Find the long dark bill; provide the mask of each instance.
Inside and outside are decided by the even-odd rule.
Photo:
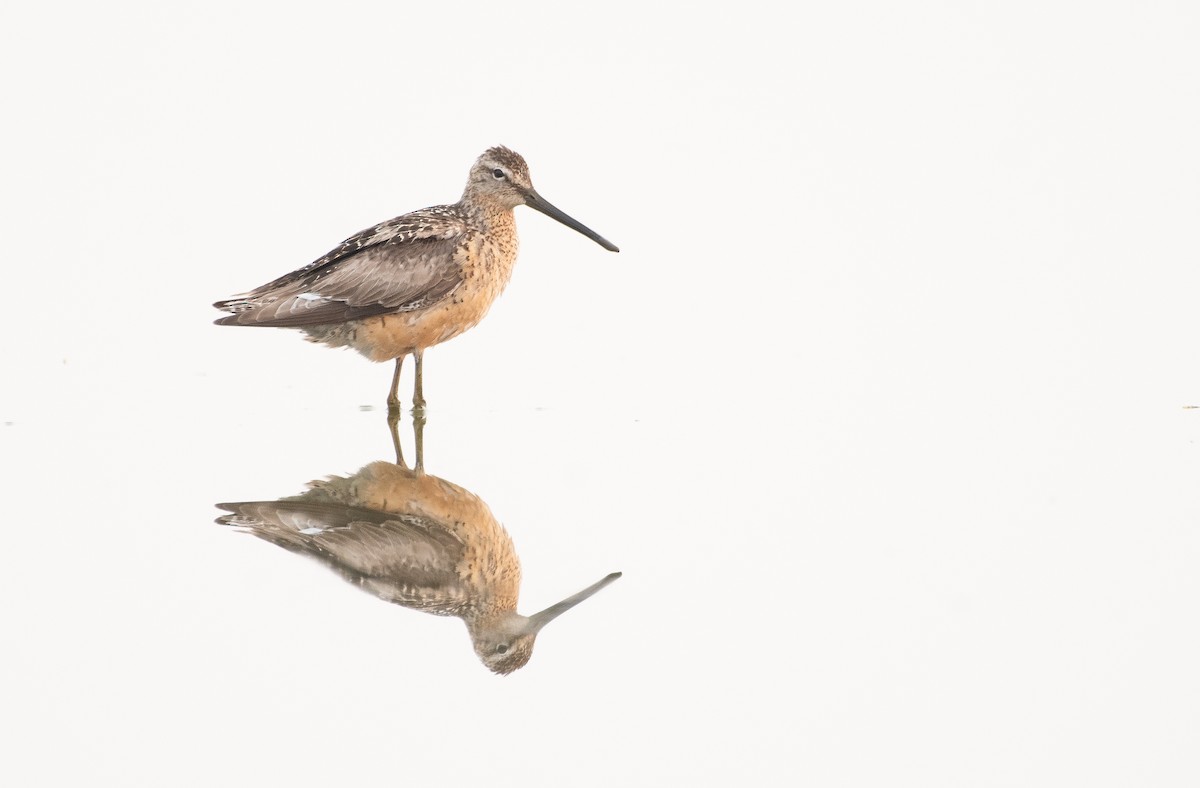
[[[622,576],[622,572],[614,572],[585,589],[530,617],[529,621],[534,632],[538,631],[553,619],[585,600]]]
[[[592,230],[568,215],[544,199],[535,191],[531,189],[528,193],[526,199],[526,205],[552,218],[591,239],[606,249],[613,252],[619,252],[619,248]]]

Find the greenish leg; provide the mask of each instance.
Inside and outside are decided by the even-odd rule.
[[[424,474],[423,439],[423,433],[426,422],[426,418],[422,410],[421,412],[414,412],[413,426],[415,443],[416,459],[414,470],[419,474]]]
[[[396,460],[396,464],[401,467],[407,468],[403,455],[400,439],[398,433],[398,425],[400,418],[400,412],[398,408],[394,409],[389,408],[389,412],[387,421],[393,444]]]
[[[387,401],[390,419],[391,412],[399,410],[400,402],[398,398],[398,386],[400,378],[403,359],[405,357],[402,356],[395,359],[395,365],[393,379]]]
[[[413,399],[414,412],[419,411],[423,412],[426,404],[423,394],[423,350],[415,350],[414,355],[416,367],[415,374],[414,394]]]

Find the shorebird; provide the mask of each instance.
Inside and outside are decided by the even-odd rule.
[[[509,281],[519,246],[512,209],[524,204],[549,216],[616,253],[619,248],[548,202],[534,190],[524,158],[506,147],[492,147],[474,161],[462,198],[456,203],[414,211],[359,232],[308,265],[243,294],[213,304],[232,315],[214,321],[219,325],[301,328],[311,341],[334,347],[350,347],[374,362],[396,360],[388,402],[390,412],[399,409],[397,390],[403,358],[413,354],[416,365],[413,408],[423,408],[422,369],[424,350],[461,334],[479,322]]]
[[[622,576],[614,572],[587,588],[528,618],[516,612],[521,576],[520,564],[510,537],[483,501],[468,491],[445,480],[385,461],[370,463],[351,476],[311,482],[307,493],[282,500],[217,504],[230,513],[217,519],[296,553],[312,557],[334,569],[348,581],[384,600],[436,615],[460,617],[465,622],[478,658],[493,672],[506,675],[528,663],[536,637],[546,624]]]

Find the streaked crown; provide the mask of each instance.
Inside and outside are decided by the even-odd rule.
[[[533,189],[527,164],[519,154],[503,146],[488,148],[473,164],[463,196],[463,202],[477,205],[492,204],[507,210],[525,203],[529,192]]]

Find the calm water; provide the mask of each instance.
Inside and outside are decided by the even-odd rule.
[[[7,132],[3,239],[10,279],[0,411],[0,473],[7,491],[0,615],[0,781],[7,785],[309,785],[428,782],[515,785],[1196,785],[1200,649],[1195,620],[1200,554],[1200,365],[1197,361],[1197,108],[1178,100],[1199,77],[1192,12],[1137,15],[1098,9],[1084,24],[1062,9],[1037,16],[908,16],[880,5],[861,19],[845,10],[785,20],[667,15],[592,19],[574,39],[544,28],[555,15],[533,14],[514,60],[444,55],[457,15],[396,49],[389,7],[378,24],[298,17],[289,33],[274,15],[191,17],[167,10],[116,30],[108,15],[65,26],[37,11],[12,29],[44,42],[5,48],[19,112]],[[523,249],[512,284],[479,328],[426,354],[426,469],[480,498],[509,533],[523,569],[519,610],[534,613],[616,570],[624,576],[544,630],[527,667],[501,678],[480,665],[462,622],[381,602],[317,563],[215,523],[218,501],[273,501],[394,456],[383,409],[391,369],[280,331],[213,327],[211,302],[303,265],[362,226],[458,195],[472,159],[497,142],[525,154],[539,192],[622,247],[616,256],[532,211],[518,209]],[[402,72],[446,64],[419,117],[461,118],[464,101],[496,125],[414,130],[412,102],[383,100]],[[469,41],[490,47],[514,17],[488,6]],[[413,457],[408,415],[399,434]]]

